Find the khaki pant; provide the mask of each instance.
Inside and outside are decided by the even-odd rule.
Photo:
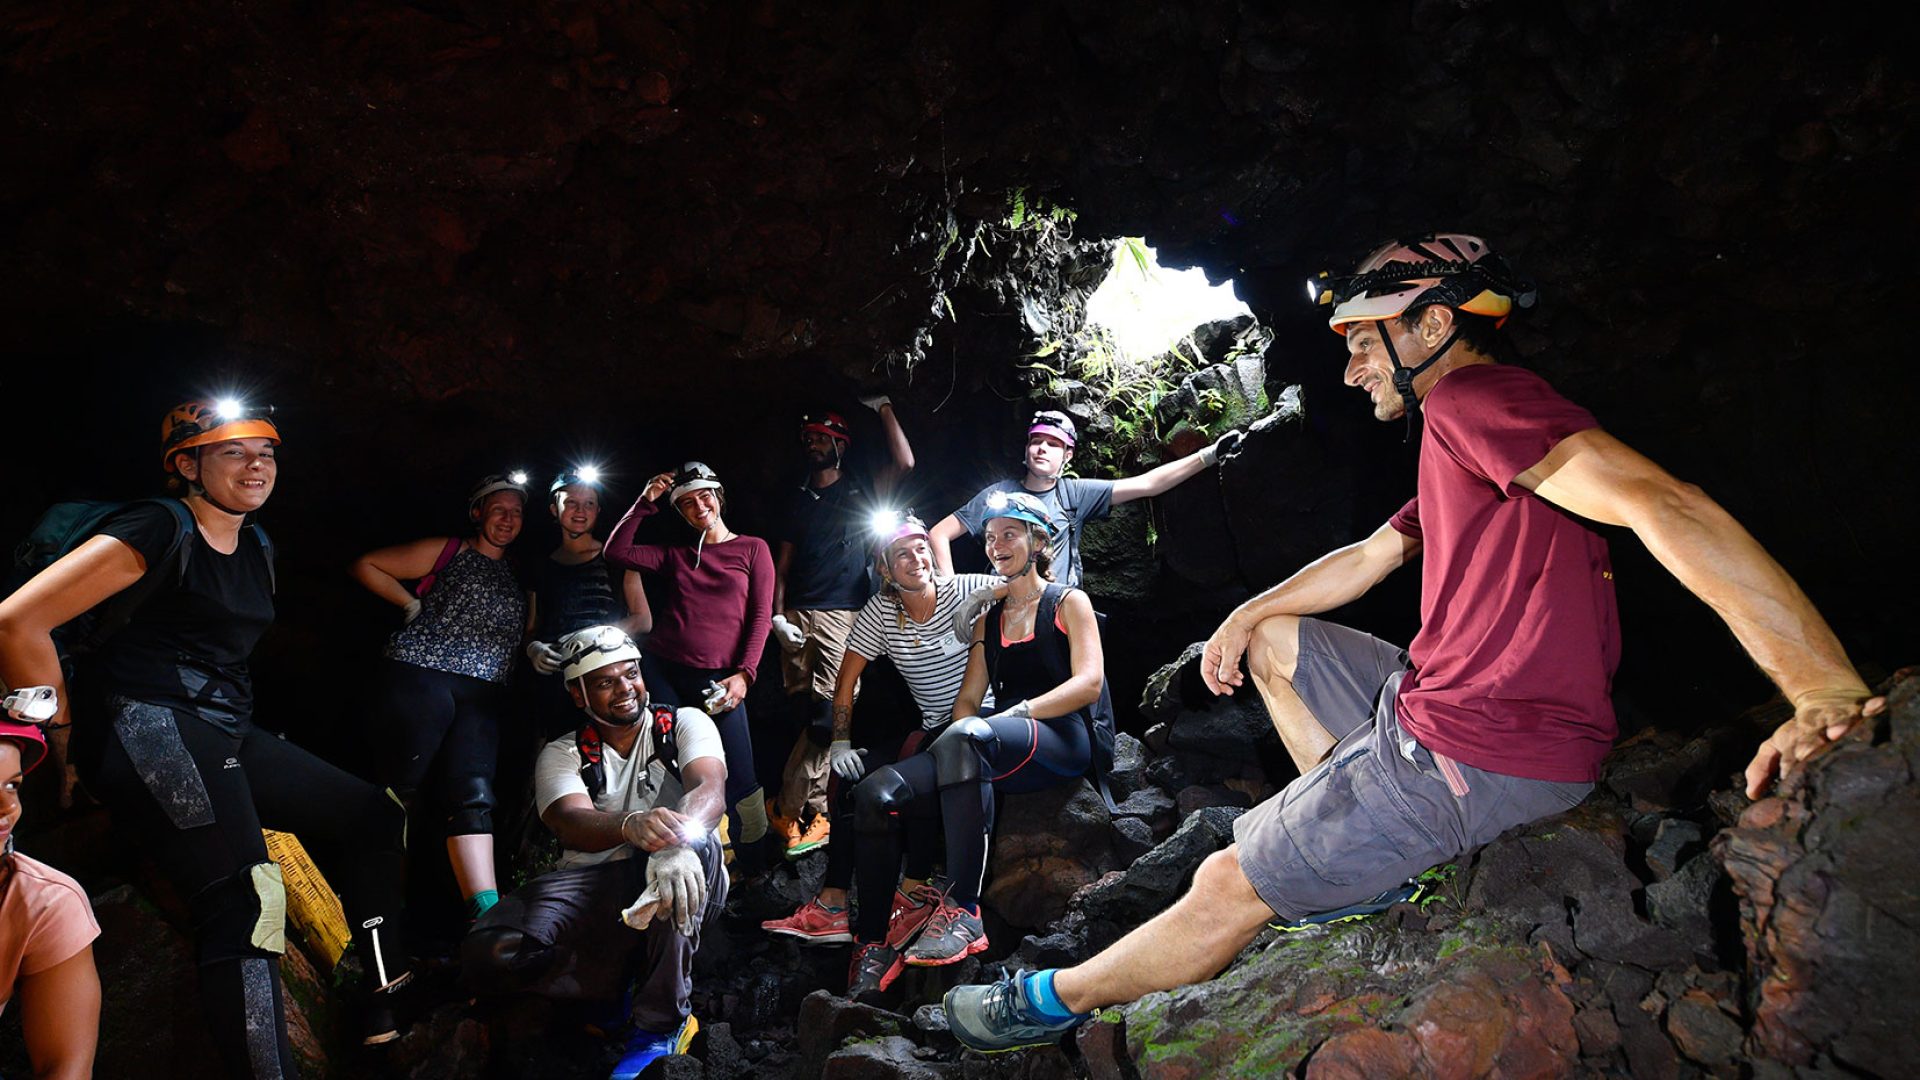
[[[802,649],[782,652],[783,686],[789,695],[809,692],[812,701],[832,701],[840,666],[856,612],[849,610],[784,611],[783,615],[806,636]],[[828,748],[816,745],[804,730],[797,739],[783,769],[779,809],[787,817],[801,817],[808,811],[823,816],[829,811],[826,794],[829,771]]]

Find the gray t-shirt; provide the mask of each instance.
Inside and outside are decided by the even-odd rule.
[[[1039,498],[1062,528],[1050,545],[1054,580],[1069,586],[1078,586],[1081,581],[1080,532],[1085,523],[1106,519],[1111,511],[1112,480],[1062,478],[1047,492],[1026,492]],[[986,504],[989,497],[996,492],[1026,491],[1019,479],[1008,479],[985,487],[953,515],[974,537],[979,537],[989,516]]]

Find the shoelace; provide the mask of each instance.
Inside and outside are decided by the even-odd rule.
[[[987,992],[982,1003],[982,1011],[986,1015],[990,1029],[1005,1030],[1021,1026],[1031,1026],[1020,1014],[1021,1010],[1015,1000],[1017,980],[1022,976],[1016,974],[1008,980],[997,983]]]

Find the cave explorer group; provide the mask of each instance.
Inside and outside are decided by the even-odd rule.
[[[989,948],[978,909],[998,796],[1104,777],[1114,733],[1097,617],[1080,581],[1079,530],[1120,503],[1159,494],[1235,452],[1241,433],[1133,478],[1066,478],[1079,433],[1064,412],[1036,412],[1027,428],[1024,475],[991,485],[933,526],[885,507],[914,456],[888,399],[876,396],[889,462],[869,481],[846,468],[851,427],[834,412],[804,417],[799,436],[808,471],[774,548],[728,529],[721,480],[698,461],[652,477],[603,546],[594,538],[602,487],[589,469],[561,473],[547,491],[563,539],[525,589],[503,559],[528,510],[525,476],[488,476],[468,497],[471,536],[426,538],[363,555],[353,576],[400,611],[368,718],[382,786],[351,775],[253,724],[249,655],[274,615],[272,542],[252,518],[273,492],[279,432],[268,416],[232,402],[182,404],[163,423],[163,468],[173,497],[112,506],[0,605],[0,682],[11,688],[0,736],[0,1010],[17,998],[30,1057],[42,1075],[88,1074],[101,1000],[89,946],[99,932],[84,894],[68,876],[12,849],[22,776],[55,749],[160,867],[190,912],[204,1012],[230,1074],[293,1075],[278,966],[286,893],[260,828],[297,833],[340,894],[363,971],[366,1043],[396,1039],[414,970],[401,897],[409,811],[439,831],[470,922],[457,947],[466,991],[622,1001],[629,1032],[614,1076],[630,1076],[692,1039],[691,959],[730,882],[825,846],[828,861],[819,893],[764,930],[812,944],[853,943],[848,995],[879,995],[909,965],[947,965]],[[1747,768],[1750,797],[1881,709],[1792,578],[1715,502],[1616,440],[1530,370],[1498,362],[1506,319],[1534,303],[1534,286],[1476,236],[1442,233],[1380,246],[1351,275],[1321,275],[1309,288],[1348,347],[1345,381],[1368,395],[1378,420],[1423,419],[1416,495],[1368,538],[1331,552],[1233,610],[1205,644],[1201,676],[1216,695],[1252,682],[1301,775],[1236,821],[1234,843],[1206,859],[1179,901],[1086,962],[948,990],[946,1019],[962,1044],[985,1053],[1053,1042],[1101,1007],[1214,976],[1263,928],[1377,911],[1418,891],[1423,873],[1520,824],[1574,807],[1589,793],[1616,731],[1609,696],[1620,644],[1608,550],[1593,523],[1623,525],[1720,616],[1795,707]],[[494,868],[496,787],[523,797],[502,744],[507,677],[522,654],[545,684],[529,781],[534,811],[562,848],[555,868],[502,895]],[[780,646],[784,688],[807,716],[770,801],[756,782],[746,703],[769,634]],[[1422,629],[1406,649],[1319,619],[1419,559]],[[904,679],[917,716],[852,720],[863,672],[885,656]],[[664,498],[690,529],[678,543],[640,543],[636,530]],[[954,575],[952,542],[978,535],[994,574]]]

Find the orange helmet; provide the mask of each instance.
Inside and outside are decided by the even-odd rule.
[[[163,454],[163,470],[175,472],[173,457],[179,451],[235,439],[264,437],[279,445],[279,433],[269,417],[273,411],[271,407],[250,410],[237,401],[222,400],[217,402],[189,401],[176,406],[164,417],[162,426]]]

